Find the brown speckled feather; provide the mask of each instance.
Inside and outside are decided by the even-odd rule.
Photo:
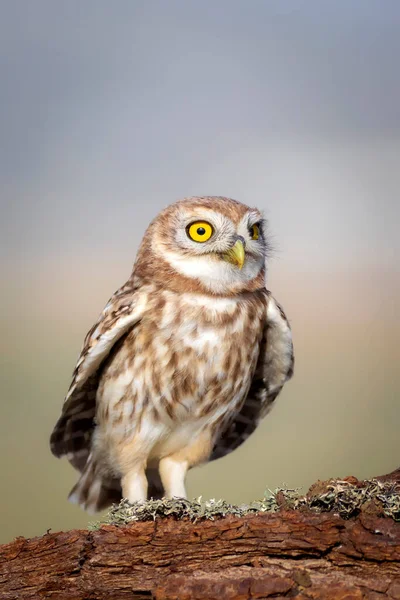
[[[99,368],[103,361],[119,338],[139,320],[143,301],[139,305],[138,290],[141,284],[133,276],[111,297],[99,318],[87,334],[73,374],[71,383],[62,409],[62,413],[54,429],[50,439],[50,446],[54,455],[58,457],[67,455],[72,465],[80,471],[85,466],[90,450],[90,445],[96,408],[96,397],[99,375]]]
[[[71,464],[82,473],[69,498],[89,510],[100,510],[120,498],[123,490],[131,501],[149,496],[160,497],[166,488],[168,494],[185,495],[177,465],[186,470],[197,464],[225,456],[243,443],[270,409],[276,397],[293,372],[293,351],[290,327],[282,309],[265,289],[265,258],[268,245],[262,218],[258,211],[227,198],[212,197],[187,199],[165,209],[150,225],[145,235],[130,279],[111,298],[96,323],[87,334],[60,417],[51,436],[51,451],[58,457],[66,455]],[[188,242],[188,226],[194,219],[211,221],[213,234],[209,245]],[[223,257],[238,238],[247,247],[244,268],[239,270]],[[258,233],[254,242],[248,235],[257,221]]]
[[[294,358],[293,345],[289,346],[286,376],[278,375],[280,382],[275,386],[271,385],[274,373],[274,365],[270,362],[274,352],[274,344],[276,340],[276,336],[285,325],[289,328],[289,323],[281,306],[275,302],[282,320],[278,318],[272,322],[266,320],[257,368],[245,401],[241,409],[220,433],[210,456],[210,461],[226,456],[245,442],[258,426],[260,422],[270,411],[285,382],[293,376],[294,368]],[[271,296],[270,301],[274,302]]]

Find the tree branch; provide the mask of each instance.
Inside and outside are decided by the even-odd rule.
[[[294,597],[300,599],[400,599],[400,523],[389,517],[383,517],[378,497],[375,502],[368,498],[355,517],[344,519],[334,512],[316,512],[303,502],[298,504],[297,510],[284,508],[284,499],[278,512],[231,515],[213,520],[200,519],[194,522],[186,518],[178,520],[174,516],[143,522],[134,522],[124,526],[104,525],[95,531],[79,530],[49,534],[29,540],[21,538],[0,547],[0,598],[6,600],[34,598],[71,599],[100,599],[155,598],[159,600],[241,599],[279,597]],[[315,484],[305,498],[314,498],[333,486],[332,481]],[[393,485],[393,490],[399,493],[400,469],[391,474],[376,479]],[[365,483],[353,478],[347,478],[347,484],[360,491]]]

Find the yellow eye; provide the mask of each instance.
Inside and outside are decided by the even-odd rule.
[[[255,224],[249,228],[249,232],[252,240],[257,240],[259,239],[260,229],[258,225],[256,224]]]
[[[192,240],[200,243],[205,242],[209,240],[213,233],[213,228],[209,223],[201,221],[197,221],[199,222],[195,222],[188,226],[187,231],[188,235]]]

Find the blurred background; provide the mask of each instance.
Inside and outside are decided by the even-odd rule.
[[[3,0],[0,4],[0,145],[2,308],[1,314],[0,483],[0,541],[83,525],[94,519],[65,500],[77,476],[67,461],[53,458],[47,440],[57,419],[84,336],[115,289],[127,279],[145,227],[162,207],[181,197],[193,195],[227,195],[265,210],[275,250],[269,264],[268,285],[291,318],[297,361],[295,378],[287,385],[271,415],[245,445],[227,457],[189,473],[189,496],[222,497],[236,504],[261,497],[265,489],[285,484],[306,489],[315,479],[352,475],[362,478],[387,473],[400,465],[399,273],[400,101],[400,2],[394,0],[136,0],[34,0]]]

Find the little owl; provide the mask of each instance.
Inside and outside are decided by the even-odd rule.
[[[191,467],[226,455],[239,446],[254,431],[293,372],[293,350],[290,326],[282,309],[265,287],[265,263],[268,244],[264,221],[260,212],[229,198],[217,197],[195,197],[182,200],[166,208],[155,218],[146,231],[130,278],[110,299],[96,323],[87,334],[60,417],[51,436],[51,450],[58,457],[65,456],[82,475],[68,498],[91,512],[100,510],[123,497],[132,502],[145,500],[149,497],[186,497],[185,476]]]

